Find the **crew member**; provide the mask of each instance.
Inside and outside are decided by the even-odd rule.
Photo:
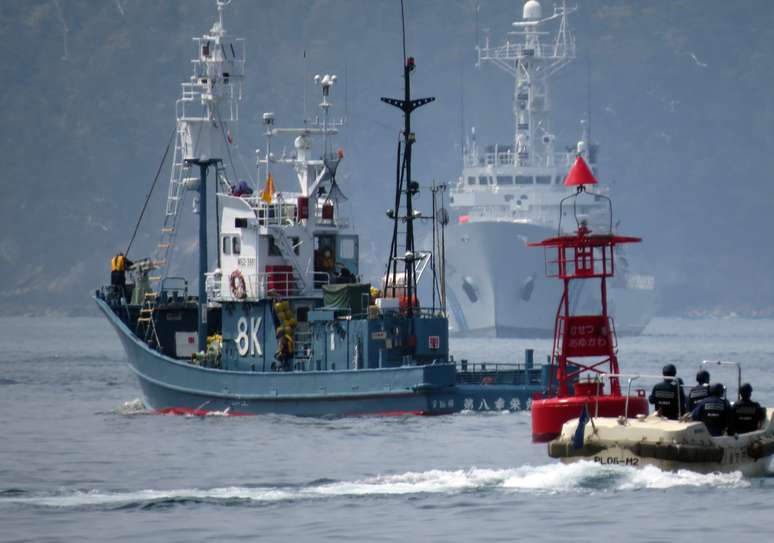
[[[119,253],[111,259],[111,285],[117,288],[122,296],[126,296],[126,269],[132,265],[133,263],[125,257],[123,253]]]
[[[711,387],[709,396],[699,402],[692,412],[691,416],[692,420],[703,422],[712,436],[720,436],[727,428],[731,411],[731,407],[729,403],[723,396],[724,388],[721,383],[716,383]]]
[[[766,417],[766,409],[762,407],[759,403],[751,400],[752,387],[749,383],[745,383],[740,387],[739,391],[741,399],[735,402],[731,409],[728,432],[731,435],[751,432],[760,429]]]
[[[687,399],[687,411],[692,412],[693,410],[700,401],[709,396],[709,390],[710,374],[706,370],[702,370],[697,373],[696,377],[697,385],[692,388],[689,393]]]
[[[290,368],[290,362],[293,357],[293,350],[292,339],[285,331],[285,327],[279,327],[276,335],[277,341],[277,346],[275,354],[276,362],[272,364],[272,369],[280,371],[288,371]]]
[[[680,415],[684,410],[685,402],[684,394],[680,385],[680,381],[676,377],[676,367],[672,364],[666,364],[661,371],[665,379],[654,386],[649,397],[649,402],[654,405],[658,413],[662,416],[672,420],[677,420]]]

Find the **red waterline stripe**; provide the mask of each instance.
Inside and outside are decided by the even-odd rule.
[[[202,409],[198,409],[181,407],[171,407],[167,408],[157,409],[155,413],[163,415],[186,416],[193,416],[202,417],[207,416],[213,413],[216,413],[221,416],[252,416],[252,413],[240,412],[234,412],[210,411]]]

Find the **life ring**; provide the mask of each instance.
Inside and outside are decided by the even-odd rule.
[[[239,270],[235,270],[230,274],[229,281],[230,290],[235,299],[241,300],[245,299],[247,295],[246,288],[246,284],[245,280],[243,276]]]

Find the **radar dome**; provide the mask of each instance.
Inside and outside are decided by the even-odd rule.
[[[542,15],[542,8],[540,3],[536,0],[529,0],[524,4],[523,11],[523,19],[528,20],[537,20],[541,19]]]

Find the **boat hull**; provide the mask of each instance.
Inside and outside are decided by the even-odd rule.
[[[447,301],[454,335],[466,337],[552,337],[558,301],[561,297],[562,282],[546,277],[544,251],[526,246],[528,242],[540,241],[556,232],[539,226],[509,222],[469,222],[449,226],[446,232],[446,255]],[[609,307],[618,333],[624,335],[639,335],[655,313],[655,295],[651,285],[643,285],[629,279],[619,270],[621,276],[608,283]],[[575,310],[596,313],[599,307],[599,292],[583,282],[575,282],[571,295]]]
[[[643,396],[581,396],[574,396],[563,398],[550,398],[533,401],[531,416],[532,420],[532,440],[536,443],[543,443],[551,441],[559,436],[565,423],[569,420],[578,418],[585,406],[590,416],[615,417],[626,415],[633,417],[641,414],[646,416],[649,411],[648,400]]]
[[[128,365],[138,379],[146,406],[163,413],[252,415],[272,413],[304,416],[399,415],[403,414],[440,415],[463,411],[511,411],[530,408],[532,395],[541,393],[544,387],[525,377],[526,384],[496,382],[489,374],[474,382],[458,383],[459,377],[454,364],[409,365],[389,368],[330,371],[276,372],[230,371],[203,367],[164,355],[150,348],[134,334],[103,300],[97,298],[96,302],[116,331],[126,353]]]
[[[549,456],[567,463],[583,460],[608,465],[620,465],[636,467],[655,466],[663,470],[675,471],[685,469],[701,473],[741,471],[746,476],[756,477],[768,475],[770,471],[770,462],[774,452],[774,425],[772,421],[772,410],[768,409],[765,426],[760,430],[735,436],[712,437],[701,422],[683,422],[667,420],[657,415],[636,419],[627,419],[624,424],[622,419],[600,417],[586,423],[583,433],[583,444],[576,449],[574,442],[579,419],[569,421],[565,424],[559,437],[548,445]]]

